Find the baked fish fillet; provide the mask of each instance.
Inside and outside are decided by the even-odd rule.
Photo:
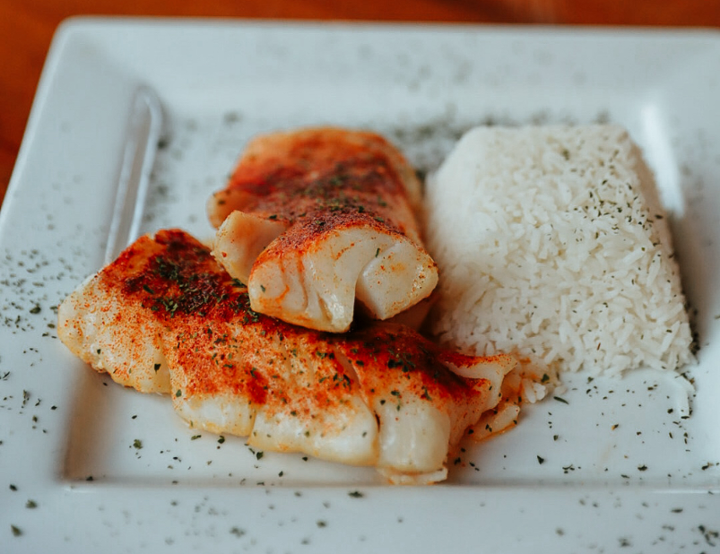
[[[182,231],[168,230],[140,238],[115,261],[87,280],[60,305],[58,334],[70,350],[101,372],[107,372],[116,382],[142,391],[170,393],[176,412],[193,426],[213,432],[247,436],[249,445],[268,450],[302,452],[316,457],[349,464],[375,466],[393,482],[425,483],[445,479],[447,455],[459,442],[465,432],[504,401],[501,383],[516,363],[511,357],[478,358],[460,355],[439,348],[406,326],[374,322],[365,328],[342,335],[308,330],[258,313],[251,309],[246,287],[223,270],[204,245]]]
[[[423,246],[414,213],[420,207],[420,184],[414,172],[398,150],[377,134],[333,128],[315,128],[260,136],[249,143],[225,189],[214,194],[207,204],[210,222],[218,228],[213,254],[232,276],[247,284],[252,309],[308,328],[333,332],[347,331],[353,319],[356,302],[374,319],[386,320],[429,296],[436,285],[438,277],[436,265]]]

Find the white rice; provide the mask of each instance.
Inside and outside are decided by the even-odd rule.
[[[441,341],[473,354],[513,353],[547,369],[615,375],[638,367],[673,371],[693,360],[691,333],[665,215],[652,176],[627,133],[616,125],[506,128],[474,128],[463,137],[436,174],[428,180],[426,205],[428,248],[440,267],[440,295],[432,330]]]

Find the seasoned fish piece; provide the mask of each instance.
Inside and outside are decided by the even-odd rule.
[[[341,335],[308,330],[253,311],[245,286],[228,274],[211,256],[209,249],[182,231],[171,230],[140,238],[115,261],[81,286],[60,306],[60,337],[72,350],[98,370],[106,370],[116,382],[142,390],[170,392],[175,410],[192,426],[218,433],[248,436],[248,444],[266,450],[302,452],[322,459],[356,465],[374,465],[393,483],[424,483],[445,479],[447,454],[460,442],[463,433],[502,401],[501,384],[515,364],[511,357],[477,358],[444,351],[406,326],[374,322],[363,329]],[[147,360],[163,360],[155,372]],[[151,376],[159,380],[154,388],[145,384]],[[128,348],[141,354],[135,359],[123,351]]]
[[[210,222],[218,227],[213,254],[232,276],[247,284],[252,309],[312,329],[335,332],[347,331],[353,319],[356,301],[372,318],[386,320],[429,296],[437,283],[437,267],[422,245],[414,212],[420,206],[420,184],[412,169],[397,150],[378,134],[331,128],[318,128],[260,136],[249,144],[225,189],[216,193],[207,204]]]

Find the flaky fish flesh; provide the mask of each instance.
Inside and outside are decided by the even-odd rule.
[[[169,393],[176,411],[192,426],[218,433],[246,436],[249,445],[268,450],[301,452],[323,459],[355,465],[374,466],[393,483],[426,483],[445,479],[448,454],[457,446],[467,429],[490,418],[510,399],[502,384],[516,361],[507,355],[488,358],[465,356],[442,349],[403,324],[371,323],[343,335],[305,329],[253,311],[246,287],[217,264],[208,248],[181,230],[166,230],[140,238],[109,265],[80,285],[59,307],[58,335],[69,349],[100,372],[107,372],[114,381],[144,392]]]
[[[376,133],[330,128],[314,128],[263,135],[250,141],[226,188],[214,194],[208,202],[209,220],[218,228],[213,254],[232,276],[247,284],[252,309],[308,328],[333,332],[347,331],[353,320],[356,304],[373,319],[386,320],[429,296],[438,282],[437,267],[423,246],[415,214],[420,205],[421,186],[413,170],[397,149]]]

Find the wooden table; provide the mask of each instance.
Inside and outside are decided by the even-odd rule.
[[[81,14],[106,15],[198,16],[285,19],[444,22],[465,22],[513,24],[670,26],[720,27],[720,0],[396,0],[390,1],[360,0],[129,0],[122,2],[115,0],[65,0],[58,2],[47,0],[0,0],[0,203],[3,198],[12,172],[41,70],[53,33],[60,22],[69,16]]]

